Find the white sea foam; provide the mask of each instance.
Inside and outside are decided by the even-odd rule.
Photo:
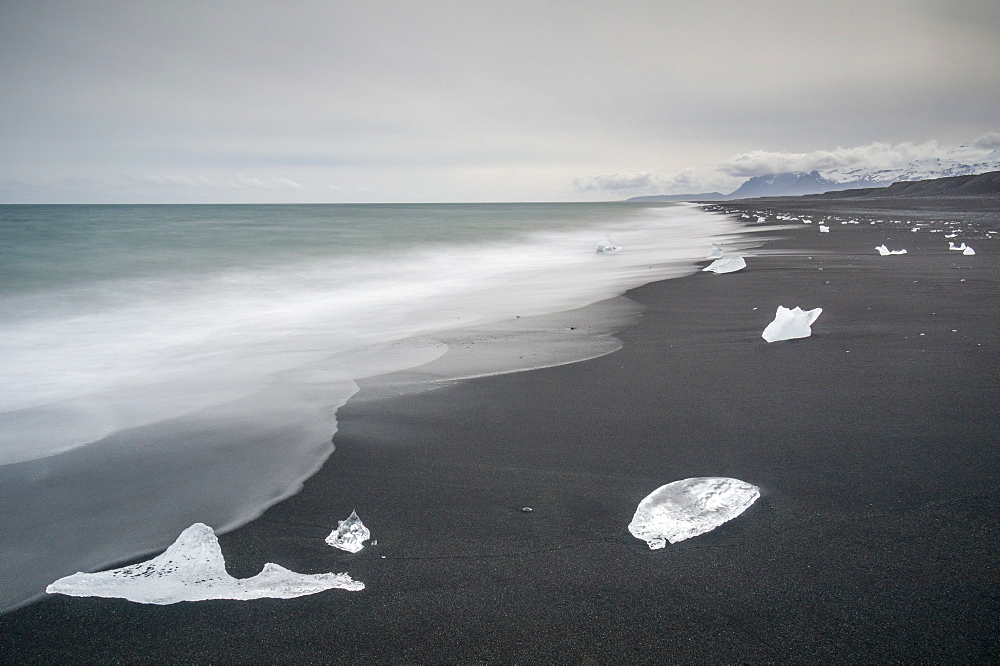
[[[419,341],[410,346],[399,342],[452,330],[571,309],[614,296],[645,282],[689,273],[707,241],[739,230],[733,221],[687,206],[637,208],[634,215],[607,226],[628,250],[609,263],[593,253],[591,228],[543,231],[480,243],[419,245],[375,256],[333,255],[259,269],[232,269],[213,274],[179,275],[166,279],[113,279],[7,299],[9,315],[0,327],[0,363],[4,367],[0,395],[0,465],[46,456],[94,441],[115,432],[190,414],[243,399],[278,382],[342,385],[348,397],[356,380],[422,364],[444,352]],[[391,359],[382,354],[387,345],[393,349]]]

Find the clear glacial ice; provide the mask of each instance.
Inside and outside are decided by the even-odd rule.
[[[165,552],[151,560],[117,569],[94,573],[77,573],[57,580],[46,588],[47,593],[84,597],[122,598],[139,603],[163,605],[186,601],[200,601],[214,599],[248,600],[263,598],[285,599],[308,595],[335,588],[353,591],[364,590],[364,584],[343,573],[300,574],[268,562],[260,574],[246,579],[236,579],[227,573],[220,546],[212,528],[202,523],[196,523],[183,531],[177,539]]]
[[[719,259],[723,257],[723,250],[721,246],[716,243],[712,243],[709,251],[705,258],[710,259]]]
[[[667,541],[674,543],[708,532],[740,515],[760,497],[759,488],[741,480],[723,477],[694,477],[673,482],[660,487],[641,501],[628,528],[632,535],[647,542],[651,550],[665,547]]]
[[[602,241],[596,246],[596,254],[615,254],[619,252],[621,248],[611,240],[610,235],[606,235]]]
[[[728,257],[719,259],[701,270],[706,271],[710,271],[718,274],[734,272],[741,270],[747,266],[744,257]]]
[[[819,316],[822,312],[822,308],[804,311],[797,305],[793,310],[782,306],[778,306],[775,318],[763,331],[762,336],[767,342],[803,338],[811,336],[811,325]]]
[[[370,532],[357,515],[355,510],[346,520],[338,521],[338,527],[324,540],[327,544],[333,547],[353,553],[357,553],[364,548],[364,542],[370,538]]]

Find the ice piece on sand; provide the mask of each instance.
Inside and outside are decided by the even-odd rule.
[[[602,241],[596,246],[596,254],[614,254],[620,251],[621,248],[612,241],[609,235],[606,235]]]
[[[364,546],[364,542],[370,538],[370,532],[357,515],[355,510],[345,521],[338,521],[338,527],[324,541],[329,545],[353,553],[360,551]]]
[[[762,336],[768,343],[776,341],[809,337],[811,333],[811,325],[819,316],[822,312],[822,307],[803,312],[797,305],[793,310],[782,306],[778,306],[775,318],[763,331]]]
[[[183,531],[175,542],[162,554],[148,561],[113,570],[94,573],[77,573],[58,580],[48,586],[46,592],[82,597],[100,597],[121,598],[140,603],[164,605],[185,601],[199,601],[213,599],[246,600],[264,598],[287,599],[316,593],[333,588],[355,591],[364,589],[364,584],[354,580],[346,573],[299,574],[272,563],[267,563],[260,574],[247,579],[235,579],[227,573],[220,546],[212,528],[202,523],[196,523]]]
[[[662,486],[641,501],[628,528],[632,535],[647,542],[651,550],[663,548],[666,542],[675,543],[710,531],[741,514],[759,498],[760,492],[756,486],[737,479],[722,477],[697,477],[676,481]]]
[[[829,233],[830,229],[827,225],[821,225],[818,227],[820,232]]]
[[[713,242],[710,249],[706,257],[708,259],[720,259],[723,255],[723,250],[721,246]]]
[[[884,244],[875,248],[881,256],[896,255],[907,254],[907,249],[895,250],[889,250]]]
[[[963,251],[963,255],[974,255],[976,254],[974,250],[974,249],[969,246],[966,246]]]
[[[711,264],[703,269],[703,271],[710,271],[718,274],[738,271],[746,267],[746,263],[743,257],[727,257],[715,261]]]
[[[949,241],[949,250],[960,251],[964,251],[967,246],[963,241],[960,246],[959,244],[957,247],[953,241]]]

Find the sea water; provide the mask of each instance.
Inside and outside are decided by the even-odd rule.
[[[587,204],[0,206],[0,581],[0,609],[31,599],[58,577],[162,548],[194,521],[230,530],[291,493],[334,451],[337,409],[364,387],[356,399],[375,399],[462,378],[570,362],[614,351],[616,327],[635,315],[634,305],[616,297],[633,286],[694,272],[712,242],[736,242],[740,228],[732,219],[684,205],[619,202]],[[612,256],[595,252],[605,235],[622,249]]]

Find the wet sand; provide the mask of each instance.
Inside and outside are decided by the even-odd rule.
[[[150,606],[119,600],[52,597],[0,617],[0,660],[7,662],[339,662],[343,663],[773,661],[983,661],[1000,657],[998,618],[1000,418],[1000,240],[977,237],[975,257],[949,251],[943,233],[911,232],[909,225],[832,225],[831,234],[802,224],[762,233],[770,239],[745,270],[724,276],[707,273],[647,285],[628,294],[647,309],[639,323],[621,332],[623,350],[587,362],[460,383],[422,394],[377,401],[352,401],[338,412],[337,450],[300,493],[271,508],[261,518],[220,538],[231,575],[254,576],[268,560],[302,573],[345,571],[368,586],[361,592],[331,591],[291,600],[221,601]],[[625,529],[639,501],[663,483],[694,476],[731,476],[760,486],[763,497],[742,516],[707,534],[653,552]],[[778,305],[825,308],[808,339],[768,344],[759,337]],[[322,538],[355,508],[378,542],[354,556],[326,547]],[[883,243],[908,254],[881,258],[873,248]]]

